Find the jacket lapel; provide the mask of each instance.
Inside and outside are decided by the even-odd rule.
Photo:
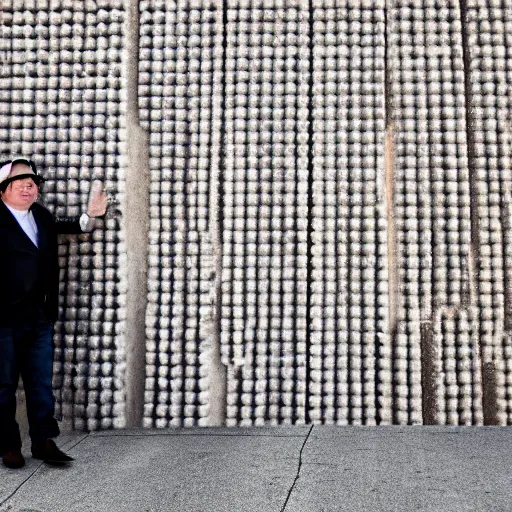
[[[26,250],[29,246],[32,250],[37,251],[39,247],[36,247],[32,241],[25,232],[16,219],[1,199],[0,200],[0,209],[1,215],[9,227],[9,230],[11,234],[10,236],[16,237],[20,243],[22,243]]]
[[[48,234],[48,227],[46,223],[42,219],[40,215],[39,209],[31,207],[32,212],[37,226],[38,232],[38,242],[40,251],[45,252],[48,239],[47,232]]]

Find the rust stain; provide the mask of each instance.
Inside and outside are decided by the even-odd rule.
[[[438,356],[434,340],[432,322],[430,321],[423,321],[420,325],[421,359],[422,406],[423,425],[434,425],[438,424],[438,417],[437,412],[438,408],[437,397],[437,387],[438,373],[436,369],[436,361]]]
[[[482,377],[485,384],[483,387],[483,405],[484,425],[488,425],[495,426],[499,425],[498,402],[498,395],[497,391],[498,385],[496,374],[497,370],[494,362],[490,361],[482,364]]]

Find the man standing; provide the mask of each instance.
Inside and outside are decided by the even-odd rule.
[[[101,190],[91,196],[87,213],[76,219],[56,220],[48,210],[36,202],[42,177],[38,175],[34,163],[25,159],[16,159],[0,165],[0,267],[4,270],[0,290],[0,453],[4,465],[10,468],[21,468],[25,463],[21,450],[21,439],[18,425],[15,419],[16,407],[16,392],[20,373],[23,380],[33,457],[51,463],[62,463],[74,460],[58,449],[53,439],[59,435],[59,428],[54,416],[54,398],[52,390],[53,344],[53,326],[58,314],[58,284],[59,274],[57,233],[79,233],[90,230],[91,217],[105,215],[107,202],[105,193]]]

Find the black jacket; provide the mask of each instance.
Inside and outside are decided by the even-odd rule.
[[[59,271],[57,233],[81,233],[78,217],[56,221],[50,212],[40,204],[34,203],[31,208],[38,229],[39,249],[33,244],[4,203],[0,198],[0,327],[8,327],[21,321],[30,320],[38,307],[42,306],[48,319],[53,322],[57,319],[58,311]]]

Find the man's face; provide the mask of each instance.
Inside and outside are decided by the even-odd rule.
[[[34,181],[30,178],[24,178],[12,182],[7,186],[6,191],[2,193],[1,197],[5,203],[15,209],[22,210],[27,210],[38,199],[38,187]],[[14,167],[17,168],[20,166],[24,167],[27,173],[30,173],[30,168],[23,164],[18,164]]]

